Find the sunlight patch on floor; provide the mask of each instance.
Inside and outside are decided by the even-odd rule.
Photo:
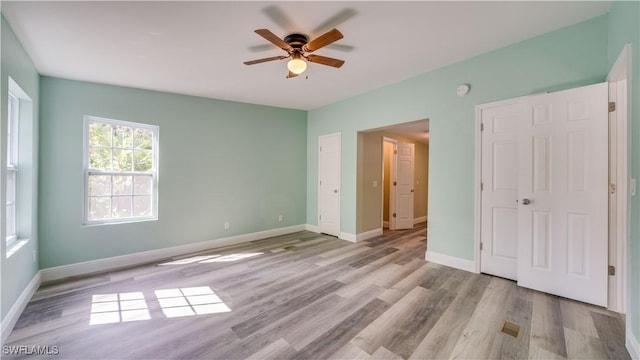
[[[151,318],[149,312],[148,307],[142,292],[131,292],[127,293],[97,294],[92,297],[90,321],[90,325],[104,324],[124,322],[147,320]]]
[[[156,290],[155,293],[163,312],[167,318],[201,315],[219,313],[230,312],[231,310],[207,285],[202,287],[180,288]]]
[[[258,253],[243,253],[224,255],[210,255],[196,256],[172,261],[159,264],[160,265],[184,265],[188,264],[201,263],[230,262],[236,261],[261,255],[264,253],[260,252]]]

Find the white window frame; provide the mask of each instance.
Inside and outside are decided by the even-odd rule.
[[[17,241],[17,221],[18,165],[19,119],[20,101],[19,97],[8,91],[7,145],[7,159],[6,174],[7,178],[6,199],[6,222],[5,226],[6,232],[6,243],[7,249]],[[9,183],[13,183],[13,187],[9,188]]]
[[[84,134],[83,157],[84,179],[84,206],[83,211],[84,225],[96,225],[126,223],[145,221],[153,221],[158,219],[158,181],[159,127],[155,125],[145,124],[127,121],[110,119],[88,115],[84,117]],[[89,167],[90,158],[89,153],[90,146],[89,127],[91,123],[99,123],[117,126],[122,126],[137,129],[149,130],[152,134],[152,159],[153,163],[150,171],[143,172],[137,171],[107,171],[91,169]],[[89,175],[133,176],[138,175],[150,175],[152,179],[151,206],[151,214],[147,216],[133,216],[121,218],[115,218],[96,220],[89,220],[90,201],[89,186]],[[132,192],[131,198],[135,197]],[[115,196],[111,194],[112,199]],[[113,142],[111,148],[113,149]]]

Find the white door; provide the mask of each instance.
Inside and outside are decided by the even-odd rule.
[[[341,173],[341,133],[319,136],[319,162],[318,185],[318,223],[320,232],[335,236],[340,236],[340,195]]]
[[[482,155],[481,179],[482,177],[481,226],[481,272],[515,280],[517,279],[517,265],[518,209],[517,205],[518,195],[518,124],[522,116],[522,108],[519,102],[516,101],[481,110],[481,121],[483,128],[481,133]]]
[[[608,196],[608,85],[604,83],[553,93],[524,98],[525,117],[519,124],[518,154],[519,158],[518,255],[518,285],[601,306],[607,306]]]
[[[393,216],[395,216],[395,229],[409,229],[413,228],[413,223],[414,217],[413,213],[414,207],[414,171],[415,145],[411,143],[403,143],[401,142],[397,144],[396,161],[396,179],[394,184],[395,196],[394,195],[395,208]]]

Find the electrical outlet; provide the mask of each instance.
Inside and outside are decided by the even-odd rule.
[[[224,224],[224,229],[227,230],[230,228],[230,225],[228,221],[227,220]]]
[[[278,217],[278,221],[281,222],[283,221],[283,215],[279,215]]]

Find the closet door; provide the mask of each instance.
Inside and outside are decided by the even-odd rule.
[[[601,306],[607,306],[608,197],[608,87],[606,83],[524,98],[524,116],[518,128],[518,178],[518,285]]]

